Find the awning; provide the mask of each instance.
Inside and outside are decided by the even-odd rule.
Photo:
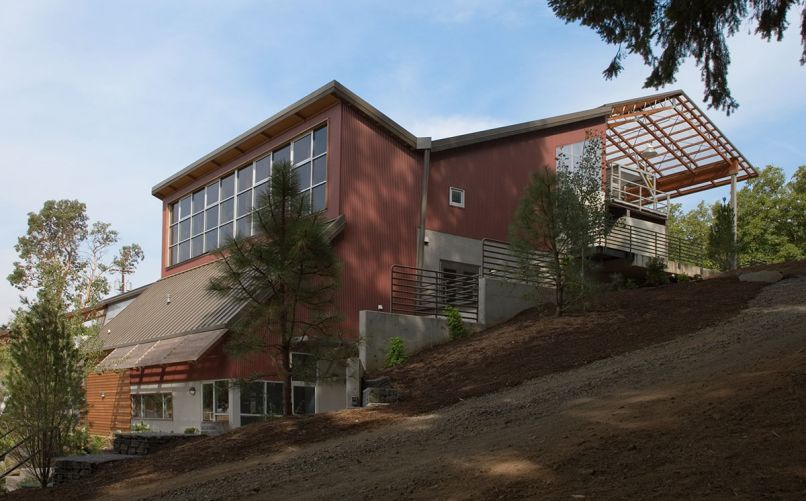
[[[96,367],[96,371],[116,370],[196,361],[214,345],[225,333],[226,329],[213,330],[168,338],[122,347],[116,348],[102,361]]]

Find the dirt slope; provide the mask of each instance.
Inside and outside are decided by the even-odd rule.
[[[206,499],[280,496],[314,498],[341,495],[356,498],[398,497],[499,498],[571,496],[666,498],[676,493],[725,496],[759,494],[789,496],[803,491],[806,466],[803,431],[791,416],[802,416],[805,409],[803,391],[806,285],[803,280],[789,280],[764,290],[738,318],[725,324],[761,287],[727,279],[610,294],[597,311],[564,319],[539,320],[529,315],[479,336],[420,355],[407,366],[388,372],[405,391],[408,400],[390,409],[349,411],[303,419],[278,420],[111,468],[85,483],[42,493],[19,493],[24,498],[84,499],[88,497]],[[468,399],[528,381],[504,392]],[[692,332],[722,322],[722,326]]]
[[[268,464],[251,466],[247,471],[158,494],[163,499],[283,498],[320,499],[347,497],[362,499],[395,498],[569,498],[575,496],[622,499],[731,497],[792,499],[806,495],[806,429],[801,421],[806,409],[806,278],[779,283],[763,291],[747,310],[730,322],[660,345],[600,361],[566,373],[539,378],[512,389],[464,402],[438,412],[412,417],[385,428],[266,458]]]

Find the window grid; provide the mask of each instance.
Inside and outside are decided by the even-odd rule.
[[[168,420],[173,419],[172,393],[146,393],[142,394],[135,394],[131,395],[132,411],[132,417],[140,419],[159,419]],[[151,415],[149,409],[148,403],[155,399],[159,401],[158,410],[156,411],[160,414]]]
[[[300,192],[306,194],[312,210],[317,211],[326,209],[327,157],[327,125],[307,132],[284,145],[187,196],[174,203],[171,208],[169,263],[173,265],[215,250],[225,244],[228,238],[250,236],[255,234],[253,214],[261,188],[267,188],[276,154],[281,158],[287,157],[300,181]]]

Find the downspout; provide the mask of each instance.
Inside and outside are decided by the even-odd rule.
[[[421,188],[421,195],[420,216],[418,229],[416,263],[416,268],[424,268],[425,231],[428,191],[430,172],[431,137],[417,137],[417,151],[423,151],[423,174]]]

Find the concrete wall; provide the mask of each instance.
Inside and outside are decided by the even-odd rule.
[[[553,302],[554,296],[553,289],[542,287],[536,287],[532,285],[487,277],[481,277],[479,289],[479,322],[487,327],[504,322],[525,310],[536,306],[541,303]]]
[[[202,415],[202,395],[201,382],[197,381],[190,382],[131,385],[131,395],[150,393],[171,393],[173,404],[173,420],[132,418],[132,425],[143,422],[149,425],[152,431],[182,433],[186,428],[193,427],[199,429],[201,425]],[[195,387],[196,393],[192,397],[189,393],[190,387]],[[232,395],[230,395],[230,402],[232,405]],[[230,413],[234,406],[230,405]]]
[[[469,238],[431,230],[426,230],[426,239],[427,243],[424,250],[424,269],[439,270],[441,261],[449,261],[473,265],[481,267],[482,261],[482,240]]]
[[[359,352],[359,357],[365,371],[375,371],[384,367],[390,339],[396,336],[401,337],[404,341],[407,354],[411,354],[433,345],[442,343],[450,340],[446,319],[389,313],[371,310],[362,310],[359,315],[359,329],[360,333]]]

